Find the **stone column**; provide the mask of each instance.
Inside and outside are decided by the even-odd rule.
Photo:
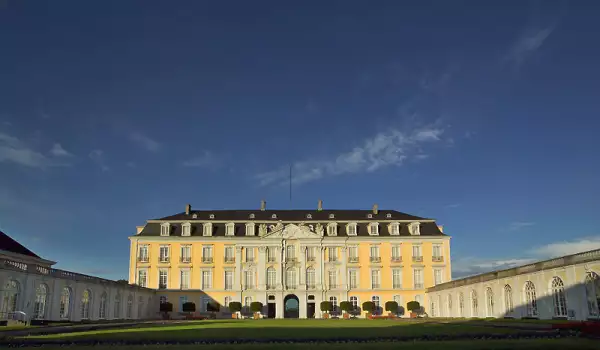
[[[266,288],[265,284],[266,284],[265,278],[266,266],[266,252],[267,250],[265,246],[261,246],[258,250],[259,250],[258,263],[258,284],[257,286],[258,290],[264,291]]]
[[[234,287],[237,291],[241,291],[242,289],[242,281],[241,277],[242,271],[242,247],[236,247],[236,252],[235,259],[236,267],[234,273]],[[240,302],[244,302],[241,299]]]
[[[345,246],[341,247],[341,251],[342,265],[340,273],[341,274],[340,279],[340,288],[341,288],[346,291],[348,290],[347,283],[347,248],[348,247]]]
[[[299,284],[299,289],[306,290],[306,283],[307,257],[307,248],[306,246],[302,246],[300,247],[301,253],[301,270],[299,273],[300,281],[299,279],[300,286]]]
[[[318,266],[317,270],[316,277],[317,288],[321,290],[325,289],[324,275],[325,267],[324,269],[325,259],[325,247],[321,246],[320,249],[320,253],[318,259]]]
[[[300,295],[297,295],[299,300],[299,318],[304,319],[308,318],[307,317],[307,299],[306,292],[302,292],[304,293],[297,293]]]
[[[283,297],[281,293],[277,293],[275,296],[276,308],[276,318],[284,318],[284,310]]]

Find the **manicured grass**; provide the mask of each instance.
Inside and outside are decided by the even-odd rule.
[[[112,329],[102,329],[89,331],[43,335],[33,335],[23,338],[28,339],[75,341],[80,340],[99,340],[103,341],[134,340],[154,341],[169,340],[188,340],[283,339],[368,339],[388,337],[413,337],[427,335],[484,334],[510,334],[518,331],[507,328],[494,328],[475,325],[448,325],[431,323],[384,320],[212,320],[169,324],[139,325],[135,327]]]
[[[476,350],[480,349],[493,350],[523,350],[527,349],[540,350],[595,350],[599,348],[597,340],[570,338],[572,339],[536,339],[514,340],[485,340],[463,341],[454,341],[400,342],[383,342],[371,343],[337,344],[324,343],[320,344],[284,344],[287,350],[317,349],[321,350],[369,350],[373,349],[382,350],[405,350],[409,349],[428,350]],[[282,348],[282,344],[224,344],[220,345],[178,345],[166,346],[162,345],[152,346],[94,346],[93,350],[123,350],[127,349],[140,350],[191,350],[195,349],[202,350],[278,350]],[[78,350],[86,350],[92,348],[83,346],[72,346],[67,349]],[[57,350],[64,350],[64,347],[45,346],[44,349]]]

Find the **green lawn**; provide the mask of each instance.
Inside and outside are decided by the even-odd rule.
[[[494,328],[477,325],[464,325],[425,323],[414,323],[407,321],[377,320],[214,320],[212,321],[200,321],[175,324],[145,324],[127,328],[107,329],[46,335],[32,335],[24,338],[49,341],[72,340],[142,340],[148,341],[173,340],[207,340],[238,339],[354,339],[358,338],[365,339],[383,337],[412,337],[426,335],[483,334],[504,334],[518,332],[508,328]]]
[[[482,340],[468,341],[394,342],[343,344],[332,344],[328,343],[318,344],[285,344],[286,350],[302,350],[306,349],[333,350],[369,350],[373,349],[382,350],[406,350],[410,349],[423,350],[477,350],[481,349],[490,350],[571,350],[597,350],[599,346],[597,340],[583,339],[534,339],[532,340]],[[123,350],[127,349],[140,350],[191,350],[195,349],[202,350],[278,350],[282,348],[282,344],[242,344],[224,345],[181,345],[165,346],[160,345],[154,346],[94,346],[93,350]],[[83,346],[72,346],[67,349],[76,350],[86,350],[91,348]],[[64,350],[64,347],[45,346],[44,350]]]

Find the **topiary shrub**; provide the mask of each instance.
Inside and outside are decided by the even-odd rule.
[[[197,311],[196,310],[195,303],[191,302],[187,302],[182,305],[182,311],[185,312],[189,312],[189,313]]]
[[[329,312],[333,311],[333,304],[329,301],[322,301],[320,304],[320,309],[321,311],[326,313],[324,317],[327,318],[329,317]]]
[[[422,309],[418,301],[411,301],[407,303],[407,307],[408,311],[417,315],[419,315],[420,314]]]
[[[172,303],[168,302],[165,302],[160,304],[160,312],[166,313],[171,312],[173,311],[173,307]]]
[[[229,303],[228,307],[230,311],[230,312],[235,313],[241,312],[242,308],[242,306],[241,302],[236,302],[234,301]]]
[[[397,302],[395,301],[389,301],[385,303],[385,310],[393,314],[397,314],[398,309],[399,307]]]
[[[262,312],[263,306],[264,305],[260,302],[256,301],[250,304],[250,308],[253,313]]]
[[[375,304],[371,301],[367,301],[363,303],[362,306],[363,311],[365,311],[370,314],[372,314],[375,310]]]
[[[207,303],[207,311],[210,312],[217,312],[220,310],[220,306],[217,302],[213,301],[211,301]]]
[[[340,308],[344,313],[348,313],[349,314],[353,310],[353,306],[351,302],[347,301],[342,301],[340,304]]]

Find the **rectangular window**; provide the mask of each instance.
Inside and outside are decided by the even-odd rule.
[[[232,290],[233,288],[234,278],[233,271],[225,271],[225,279],[224,277],[225,285],[225,290]]]
[[[254,260],[254,248],[252,247],[250,247],[245,249],[246,251],[246,262],[253,262]]]
[[[307,250],[307,261],[316,261],[315,247],[308,247]]]
[[[392,248],[392,261],[397,261],[395,262],[401,261],[401,256],[400,251],[401,253],[400,245],[393,245]]]
[[[328,273],[329,287],[331,289],[335,289],[338,287],[337,284],[337,271],[333,270],[330,270]]]
[[[254,275],[253,271],[249,270],[248,270],[244,272],[245,282],[244,280],[246,289],[253,289],[254,287]]]
[[[295,246],[293,245],[287,245],[286,248],[286,260],[289,261],[295,261]]]
[[[170,230],[170,225],[165,223],[161,225],[161,236],[169,236]]]
[[[370,247],[370,258],[371,262],[380,262],[381,260],[379,253],[379,246],[374,245]]]
[[[275,247],[268,247],[268,251],[267,253],[268,257],[268,262],[275,262],[278,260],[276,259],[277,253],[277,248]]]
[[[224,259],[226,263],[231,263],[235,261],[234,248],[233,246],[226,246],[225,248],[224,255]]]
[[[379,234],[378,229],[379,226],[378,223],[371,223],[370,226],[370,235],[377,235]]]
[[[212,236],[212,225],[211,223],[207,223],[203,225],[203,236]]]
[[[181,259],[180,257],[181,262],[186,263],[190,263],[191,261],[191,245],[182,245],[181,248]]]
[[[392,274],[393,274],[392,278],[393,284],[393,288],[396,289],[401,289],[402,287],[402,270],[400,269],[393,269]]]
[[[202,289],[211,289],[212,287],[212,271],[208,270],[204,271],[202,271]]]
[[[138,257],[138,261],[141,262],[148,262],[149,260],[149,249],[148,245],[140,245],[139,248]]]
[[[230,224],[226,224],[226,230],[225,235],[228,236],[234,236],[234,231],[235,225],[231,223]]]
[[[170,258],[170,247],[167,245],[161,245],[159,248],[159,261],[164,263],[169,262]]]
[[[168,286],[168,270],[164,269],[160,269],[162,270],[159,270],[159,289],[166,289]]]
[[[310,268],[307,270],[306,281],[307,287],[310,289],[314,289],[315,287],[315,283],[316,277],[314,268]]]
[[[413,262],[422,262],[423,260],[422,254],[421,245],[414,245],[412,246],[413,254]]]
[[[443,270],[441,269],[434,269],[434,283],[435,285],[443,283]]]
[[[443,260],[442,250],[442,246],[437,244],[435,245],[433,245],[433,249],[432,260],[434,262],[442,262]]]
[[[246,227],[246,235],[249,236],[254,236],[255,234],[255,225],[253,224],[247,224]]]
[[[357,270],[351,269],[353,270],[349,270],[349,286],[351,289],[355,289],[358,288],[358,279]]]
[[[190,236],[191,230],[191,225],[189,224],[183,224],[182,227],[182,236]]]
[[[378,270],[371,270],[371,279],[372,289],[375,289],[380,288],[380,271]]]
[[[349,247],[348,248],[348,262],[352,263],[356,263],[359,262],[358,249],[358,247],[356,246],[351,246]]]
[[[138,282],[137,284],[142,287],[147,287],[147,271],[145,270],[139,270],[138,273]]]
[[[329,260],[330,262],[334,262],[338,260],[337,251],[337,247],[330,247],[328,248]]]
[[[337,225],[333,224],[331,224],[327,226],[327,232],[328,236],[336,236],[337,234]]]
[[[347,227],[347,234],[350,236],[356,236],[357,234],[357,228],[356,224],[348,224]]]
[[[413,272],[414,285],[414,289],[423,289],[423,270],[421,269],[414,269]]]
[[[390,234],[393,235],[399,235],[399,224],[393,223],[395,224],[391,224],[391,230]]]
[[[213,255],[212,246],[203,246],[202,251],[203,252],[202,261],[205,263],[212,263],[213,261]]]
[[[188,289],[190,285],[190,274],[189,270],[181,270],[180,275],[180,288],[183,289]]]

